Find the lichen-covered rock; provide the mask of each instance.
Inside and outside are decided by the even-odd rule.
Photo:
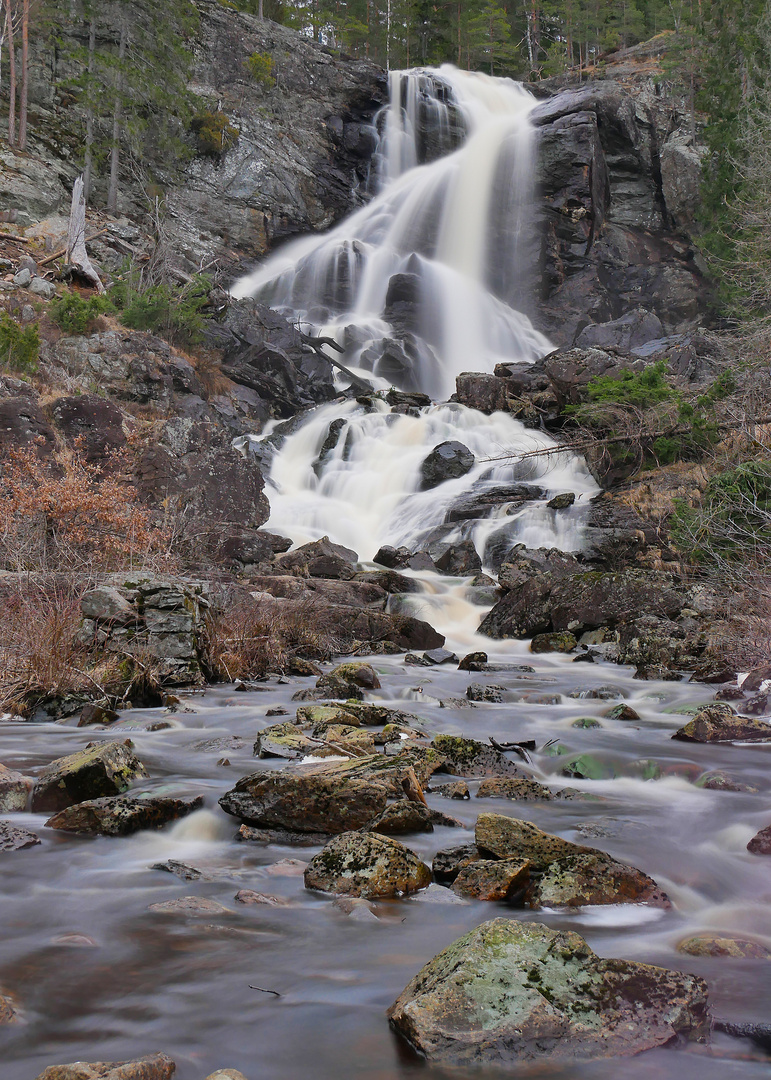
[[[520,801],[527,801],[552,800],[559,797],[559,793],[553,793],[551,789],[529,778],[523,777],[497,778],[486,779],[481,782],[477,791],[477,798],[499,798]]]
[[[260,772],[244,777],[218,801],[225,811],[251,825],[272,829],[332,834],[362,828],[384,811],[387,800],[386,788],[369,778],[352,777],[335,773],[312,775]]]
[[[568,631],[559,631],[561,632],[543,633],[534,636],[530,645],[530,651],[534,653],[542,653],[557,652],[568,653],[573,651],[577,646],[577,641],[574,635]]]
[[[543,871],[553,862],[570,856],[591,853],[591,849],[574,844],[559,837],[544,832],[529,822],[497,814],[483,813],[477,819],[475,830],[476,845],[482,852],[489,853],[498,858],[512,858],[530,862],[533,871]]]
[[[152,797],[133,798],[125,796],[115,796],[84,801],[68,807],[45,822],[46,826],[61,831],[95,835],[124,836],[144,829],[159,828],[202,807],[204,801],[202,796],[186,798]]]
[[[367,826],[369,831],[387,835],[417,832],[432,832],[434,813],[429,807],[406,799],[402,799],[388,805],[382,813]]]
[[[31,806],[33,812],[55,813],[79,802],[120,794],[128,788],[133,780],[147,775],[143,765],[133,752],[133,744],[128,739],[124,742],[97,743],[49,764],[36,780],[33,788]]]
[[[338,678],[365,689],[378,689],[381,685],[376,671],[370,664],[363,662],[346,662],[335,667],[331,673],[332,677]]]
[[[771,741],[771,725],[763,721],[736,715],[731,706],[724,702],[716,702],[699,710],[690,721],[671,736],[675,740],[704,743],[740,741],[765,742]]]
[[[461,868],[452,885],[453,891],[460,896],[487,901],[501,901],[509,899],[524,888],[529,880],[529,863],[513,859],[485,860],[474,861]]]
[[[0,812],[4,813],[13,812],[22,812],[26,810],[29,795],[34,783],[33,779],[6,767],[0,763]]]
[[[670,900],[653,879],[634,867],[620,863],[604,853],[595,851],[553,861],[528,891],[526,899],[531,908],[550,907],[577,907],[612,904],[637,903],[663,908],[671,908]]]
[[[358,726],[361,722],[359,716],[347,707],[310,705],[299,707],[296,711],[296,724],[303,728],[314,726],[320,723],[343,724],[350,726]]]
[[[700,934],[684,940],[677,945],[677,951],[686,955],[702,957],[718,957],[722,956],[747,959],[771,959],[771,950],[759,942],[745,938],[712,934]]]
[[[171,1080],[176,1068],[174,1061],[164,1053],[157,1053],[133,1061],[115,1062],[76,1062],[72,1064],[49,1066],[35,1080]]]
[[[670,1042],[678,1038],[706,1043],[710,1034],[706,984],[697,977],[637,963],[598,957],[580,936],[571,932],[556,932],[540,924],[498,918],[473,929],[434,958],[413,979],[388,1011],[392,1026],[433,1063],[464,1066],[505,1065],[523,1061],[570,1060],[632,1055]]]
[[[504,685],[492,684],[470,683],[466,690],[466,696],[469,701],[478,702],[484,702],[501,703],[503,700],[503,694],[507,689]]]
[[[7,821],[0,821],[0,851],[12,851],[23,850],[41,843],[40,839],[36,834],[25,828],[14,825]]]
[[[444,770],[457,776],[466,777],[525,777],[520,769],[501,752],[488,745],[472,739],[442,734],[435,737],[431,746],[446,758]]]
[[[470,797],[470,792],[468,786],[464,781],[461,780],[436,786],[432,786],[432,791],[437,794],[445,798],[457,800],[468,800]]]
[[[431,883],[431,871],[412,851],[392,838],[375,833],[361,833],[349,832],[336,836],[311,861],[305,871],[304,878],[306,888],[346,895],[369,898],[386,897],[412,893]]]
[[[412,746],[407,750],[392,755],[376,754],[341,762],[309,764],[290,767],[306,776],[321,775],[332,777],[365,779],[383,786],[391,796],[400,797],[406,791],[405,784],[416,783],[422,788],[426,786],[432,775],[445,766],[446,758],[433,747]]]
[[[454,882],[461,870],[473,862],[477,862],[484,858],[475,844],[466,844],[438,851],[434,857],[432,864],[432,869],[435,880],[443,885],[450,885]]]

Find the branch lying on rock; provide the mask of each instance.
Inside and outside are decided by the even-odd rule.
[[[323,351],[323,346],[328,345],[336,351],[342,353],[346,351],[331,337],[315,337],[298,330],[303,343],[349,378],[356,387],[366,392],[371,392],[373,388],[372,384],[356,375],[347,367]]]

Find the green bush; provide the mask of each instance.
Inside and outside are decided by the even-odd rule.
[[[270,55],[265,53],[254,52],[244,61],[244,65],[251,76],[257,83],[267,88],[271,87],[275,84],[274,67],[274,62]]]
[[[23,328],[5,313],[0,313],[0,364],[13,371],[25,374],[34,373],[37,369],[40,341],[37,325],[31,325]]]
[[[238,128],[232,125],[226,115],[222,111],[212,112],[204,111],[196,115],[191,122],[191,129],[196,136],[198,149],[202,153],[219,157],[236,145],[240,133]]]
[[[85,299],[75,292],[64,295],[53,301],[49,308],[49,315],[66,334],[85,334],[99,315],[115,311],[113,304],[104,296],[93,296]]]
[[[611,403],[644,409],[673,398],[676,394],[666,381],[665,376],[667,369],[666,361],[661,360],[638,371],[624,368],[619,378],[608,376],[597,376],[588,383],[587,388],[589,400],[596,403]]]
[[[693,507],[678,499],[670,525],[670,533],[676,545],[687,554],[691,561],[708,566],[735,563],[766,562],[771,548],[771,459],[766,458],[755,461],[747,461],[721,472],[709,481],[698,506]]]
[[[198,275],[189,283],[180,288],[164,283],[144,286],[130,272],[113,287],[112,293],[118,306],[122,309],[119,317],[122,323],[129,328],[157,333],[173,344],[193,345],[199,342],[205,323],[202,312],[208,303],[209,279],[203,275]]]

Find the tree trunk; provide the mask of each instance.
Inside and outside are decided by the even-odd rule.
[[[28,56],[29,9],[30,0],[23,0],[22,11],[22,77],[18,145],[21,150],[26,150],[27,134],[28,88],[29,61]]]
[[[127,42],[127,18],[124,12],[121,21],[119,51],[119,64],[116,74],[116,91],[113,116],[113,124],[112,141],[110,157],[110,171],[107,206],[108,213],[117,214],[120,147],[120,141],[123,105],[122,99],[123,81],[122,64],[126,54]]]
[[[71,209],[68,227],[67,246],[64,260],[81,275],[94,284],[99,293],[104,293],[105,289],[99,277],[88,256],[85,244],[85,221],[86,207],[83,178],[82,175],[76,179],[73,187]]]
[[[258,16],[261,20],[264,19],[264,0],[259,0]]]
[[[9,64],[9,76],[10,80],[9,99],[8,142],[10,147],[15,146],[16,138],[15,122],[16,118],[16,73],[13,23],[12,0],[5,0],[5,4],[8,34]]]
[[[95,61],[96,19],[92,13],[89,28],[88,64],[88,89],[89,101],[87,110],[85,148],[84,173],[84,196],[87,203],[89,199],[91,191],[93,159],[94,110],[91,98],[93,92],[92,79]]]

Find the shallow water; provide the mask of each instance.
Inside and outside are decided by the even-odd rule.
[[[375,904],[378,918],[360,922],[336,908],[331,898],[306,892],[297,863],[275,866],[281,859],[307,861],[316,850],[235,842],[237,822],[218,809],[217,798],[247,772],[284,767],[280,761],[253,759],[250,747],[258,730],[281,720],[264,715],[279,703],[292,711],[291,694],[314,680],[297,678],[246,694],[222,687],[184,699],[189,712],[130,711],[111,732],[61,724],[4,723],[0,728],[0,759],[10,767],[32,772],[93,740],[130,734],[151,777],[140,789],[165,787],[206,797],[206,808],[162,831],[118,839],[70,837],[43,828],[43,815],[11,815],[42,835],[42,846],[4,856],[0,893],[0,984],[18,1000],[23,1023],[0,1029],[1,1080],[31,1080],[48,1064],[77,1060],[118,1060],[161,1049],[176,1059],[179,1080],[199,1080],[218,1067],[239,1067],[250,1080],[308,1076],[394,1079],[428,1071],[390,1031],[384,1012],[423,963],[474,925],[502,914],[581,932],[598,953],[692,971],[708,979],[715,1014],[737,1020],[766,1021],[771,992],[771,964],[763,961],[689,958],[675,952],[678,940],[702,930],[749,934],[771,947],[771,885],[766,861],[745,851],[746,840],[768,823],[767,776],[771,747],[695,746],[669,741],[685,717],[671,710],[708,701],[712,690],[695,684],[634,682],[630,670],[604,664],[574,666],[566,657],[530,655],[525,643],[486,643],[491,660],[533,664],[535,675],[506,672],[468,675],[449,666],[429,669],[406,666],[401,657],[374,658],[384,688],[368,696],[424,717],[430,730],[502,739],[560,740],[571,752],[589,751],[614,764],[618,779],[578,782],[559,776],[560,758],[536,753],[532,775],[556,787],[582,788],[601,797],[598,801],[534,804],[490,800],[450,801],[431,794],[429,803],[462,820],[464,827],[402,838],[428,862],[438,849],[471,840],[475,818],[481,810],[509,813],[573,840],[599,847],[651,874],[675,902],[671,912],[632,906],[532,913],[483,902],[441,905],[408,898]],[[658,1051],[622,1064],[627,1077],[759,1077],[768,1073],[768,1061],[710,1059],[692,1052]],[[149,912],[149,904],[191,895],[218,900],[231,914],[201,917]],[[469,681],[506,685],[505,702],[458,710],[438,706],[442,698],[463,696]],[[638,724],[602,718],[615,701],[570,698],[571,691],[613,686],[642,716]],[[717,767],[760,788],[758,795],[698,790],[688,779]],[[602,1079],[618,1073],[618,1061],[530,1069],[537,1076]],[[150,865],[172,858],[206,871],[211,880],[185,882]],[[232,898],[244,886],[289,900],[286,907],[242,906]],[[655,759],[666,775],[656,782],[634,778],[632,761]],[[195,749],[197,742],[240,736],[244,747]],[[581,715],[600,718],[602,729],[574,729],[570,723]],[[174,726],[152,733],[130,728],[161,717]],[[522,693],[558,695],[554,705],[515,700]],[[726,1038],[733,1056],[749,1048]],[[80,942],[58,943],[62,935],[82,935]],[[250,985],[279,992],[280,998],[251,989]],[[452,1075],[495,1076],[486,1070]],[[468,631],[465,644],[479,644]]]

